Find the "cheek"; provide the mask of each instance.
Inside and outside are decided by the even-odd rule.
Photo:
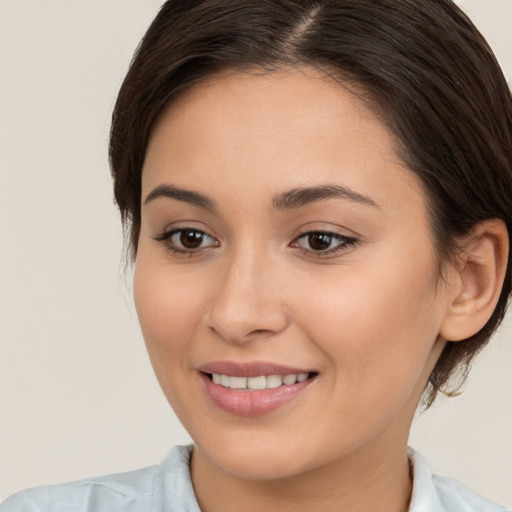
[[[429,360],[430,353],[436,340],[439,327],[439,315],[434,306],[433,283],[430,272],[421,273],[412,266],[400,266],[400,273],[382,264],[365,268],[361,267],[355,272],[348,268],[337,276],[318,276],[308,284],[308,295],[303,294],[301,302],[296,305],[297,317],[311,340],[326,354],[335,378],[333,382],[333,393],[340,392],[351,396],[354,400],[375,401],[374,406],[381,407],[392,397],[398,401],[405,399],[415,386]]]
[[[185,273],[161,262],[155,261],[139,253],[135,268],[134,279],[134,296],[136,309],[143,334],[152,363],[159,378],[162,371],[176,365],[186,365],[186,361],[181,355],[187,345],[187,341],[191,340],[201,318],[202,303],[198,300],[199,294],[193,279],[183,277]]]
[[[186,417],[188,409],[187,404],[193,403],[194,399],[188,380],[193,369],[189,357],[191,344],[202,317],[202,304],[198,301],[199,291],[194,284],[201,284],[189,278],[184,279],[184,273],[153,257],[146,257],[140,250],[134,272],[134,296],[136,309],[144,339],[153,369],[161,388],[170,404],[180,418]]]

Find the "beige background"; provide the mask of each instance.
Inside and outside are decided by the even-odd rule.
[[[0,0],[0,498],[24,487],[131,469],[160,461],[172,444],[188,442],[188,437],[174,417],[156,384],[144,349],[131,300],[129,269],[125,275],[121,264],[122,238],[117,212],[113,206],[106,151],[109,117],[115,95],[137,42],[160,5],[160,0]],[[437,472],[453,475],[488,496],[512,506],[512,370],[512,323],[510,316],[499,336],[479,360],[462,398],[442,401],[416,423],[410,443],[425,454]],[[463,0],[462,5],[487,36],[509,77],[512,73],[512,0]]]

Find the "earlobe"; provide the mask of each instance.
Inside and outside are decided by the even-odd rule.
[[[500,219],[489,219],[478,224],[465,243],[464,248],[459,257],[459,265],[453,271],[454,280],[449,284],[450,287],[446,315],[441,326],[440,335],[447,341],[458,341],[469,338],[482,329],[492,315],[500,296],[507,267],[509,244],[508,232],[505,223]]]

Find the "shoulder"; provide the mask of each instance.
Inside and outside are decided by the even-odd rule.
[[[0,512],[67,512],[75,510],[82,512],[141,512],[165,510],[181,510],[177,507],[180,500],[189,500],[192,488],[188,468],[188,461],[192,450],[188,447],[175,447],[160,464],[128,472],[90,478],[62,484],[37,487],[18,492],[10,497],[0,505]],[[172,489],[172,500],[176,503],[170,503],[167,488],[170,483]],[[164,480],[167,485],[163,485]]]
[[[442,476],[434,476],[433,479],[435,488],[440,501],[443,505],[443,510],[451,511],[452,510],[462,511],[489,512],[510,512],[510,510],[504,506],[494,502],[477,493],[456,479]]]
[[[456,479],[432,474],[425,459],[418,453],[410,448],[409,455],[413,472],[413,493],[411,503],[410,512],[511,512],[511,510],[484,497],[467,487]]]
[[[137,505],[147,501],[151,489],[152,481],[157,470],[157,466],[152,466],[134,471],[85,479],[61,484],[36,487],[19,492],[7,499],[0,507],[0,512],[65,512],[73,510],[101,512],[128,511],[137,510]]]

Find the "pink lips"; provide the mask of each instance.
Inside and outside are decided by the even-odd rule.
[[[259,415],[271,412],[289,403],[302,394],[312,381],[311,377],[306,380],[289,385],[282,385],[275,388],[258,390],[236,389],[231,389],[215,383],[211,380],[211,373],[247,378],[254,377],[276,375],[284,376],[294,374],[298,375],[307,373],[311,374],[311,370],[278,365],[264,362],[254,362],[243,364],[227,361],[219,361],[206,364],[199,368],[199,374],[207,396],[218,407],[224,411],[236,415],[246,417]]]

